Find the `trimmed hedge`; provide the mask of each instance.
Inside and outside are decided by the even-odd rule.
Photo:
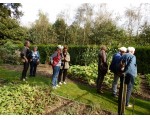
[[[149,61],[150,57],[150,47],[136,47],[135,55],[137,59],[137,62],[138,72],[143,74],[148,73],[150,73],[150,59]]]
[[[74,46],[70,45],[68,50],[70,54],[71,58],[71,60],[70,64],[73,65],[88,65],[94,62],[97,62],[97,56],[99,49],[99,47],[97,46],[90,46],[92,45],[84,46]],[[138,73],[150,73],[150,59],[149,61],[150,55],[150,47],[136,47],[135,46],[136,50],[135,54],[137,59]],[[50,54],[51,55],[52,55],[56,49],[56,45],[38,45],[38,49],[40,53],[41,59],[41,63],[44,64],[44,63],[49,61]],[[113,54],[117,51],[117,47],[111,47],[113,48],[108,48],[107,53],[108,59],[109,64],[111,59],[111,58]],[[19,46],[20,50],[23,46]]]

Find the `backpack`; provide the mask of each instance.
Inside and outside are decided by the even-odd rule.
[[[61,58],[62,57],[57,54],[57,56],[53,57],[53,62],[52,64],[50,60],[49,65],[53,66],[53,67],[57,65]]]

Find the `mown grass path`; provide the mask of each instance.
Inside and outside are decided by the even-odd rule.
[[[70,80],[69,79],[66,85],[62,85],[61,87],[57,89],[52,91],[52,93],[57,95],[62,96],[69,99],[87,104],[89,104],[98,109],[104,110],[109,112],[112,114],[117,114],[117,98],[113,98],[110,91],[104,91],[104,94],[100,95],[96,93],[95,88],[82,84],[83,83],[74,82]],[[7,85],[7,83],[11,82],[14,84],[26,84],[43,86],[47,88],[47,89],[51,89],[50,84],[51,78],[49,77],[44,76],[40,75],[36,77],[27,78],[29,79],[25,82],[19,80],[21,74],[22,73],[17,71],[8,69],[5,68],[5,70],[1,65],[0,70],[0,78],[5,80],[8,82],[4,83]],[[134,114],[140,115],[145,114],[150,114],[150,101],[148,101],[141,99],[135,98]],[[129,114],[128,115],[132,114],[132,108],[128,109],[126,109],[125,114]],[[131,102],[132,104],[133,100],[131,97]]]

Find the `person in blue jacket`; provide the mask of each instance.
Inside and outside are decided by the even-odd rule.
[[[40,55],[38,51],[37,50],[37,46],[34,46],[34,50],[32,52],[31,58],[32,57],[30,64],[30,76],[31,76],[35,77],[36,73],[37,65],[39,64],[40,60]]]
[[[134,55],[135,51],[135,48],[133,47],[128,47],[127,51],[129,52],[127,53],[121,57],[121,59],[125,64],[124,74],[125,76],[125,84],[127,84],[127,88],[126,99],[126,104],[125,102],[126,107],[131,107],[133,106],[129,104],[129,102],[132,91],[134,84],[135,78],[137,75],[137,71],[136,56]],[[121,76],[120,79],[121,82],[123,82],[123,76]]]
[[[114,79],[112,85],[112,95],[115,97],[117,97],[117,84],[120,77],[119,76],[117,73],[117,63],[118,65],[121,57],[121,56],[125,54],[127,50],[127,48],[125,47],[120,47],[119,50],[119,52],[115,53],[113,56],[112,61],[110,65],[110,69],[109,67],[110,71],[114,73]]]

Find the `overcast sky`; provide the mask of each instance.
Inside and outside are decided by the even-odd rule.
[[[25,16],[21,17],[21,24],[27,26],[28,26],[38,18],[37,15],[39,10],[41,10],[45,13],[48,13],[49,21],[52,23],[54,23],[58,14],[59,13],[64,10],[68,10],[68,12],[70,15],[70,19],[73,19],[74,13],[75,15],[75,10],[83,3],[90,3],[96,5],[99,3],[107,3],[110,10],[114,10],[115,12],[119,11],[121,13],[123,12],[125,8],[129,7],[130,5],[135,6],[139,6],[140,3],[149,3],[150,1],[150,0],[115,0],[1,0],[1,2],[18,2],[22,4],[22,6],[21,10],[23,11],[24,15]]]

